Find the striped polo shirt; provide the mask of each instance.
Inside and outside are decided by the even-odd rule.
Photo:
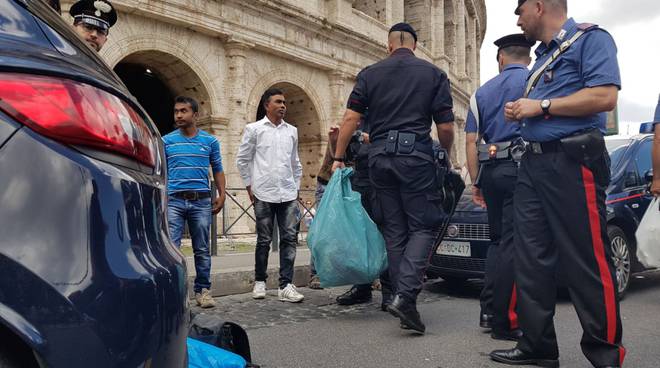
[[[212,135],[199,129],[197,135],[191,138],[185,137],[178,129],[163,137],[168,171],[168,185],[167,183],[168,194],[172,194],[180,191],[195,191],[206,192],[210,191],[210,186],[208,174],[208,169],[210,165],[214,173],[223,171],[220,149],[220,142]]]

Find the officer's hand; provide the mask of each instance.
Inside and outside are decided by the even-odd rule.
[[[521,98],[513,103],[512,110],[513,120],[522,120],[522,119],[535,117],[543,114],[543,111],[540,105],[540,101],[531,99]]]
[[[369,144],[370,143],[369,139],[369,135],[370,134],[362,132],[364,133],[362,133],[363,141],[365,144]]]
[[[336,161],[333,163],[332,170],[333,175],[335,171],[340,168],[345,168],[345,164],[342,162]]]
[[[660,177],[656,178],[658,179],[654,178],[654,179],[651,186],[651,190],[650,188],[652,194],[657,197],[660,197]]]
[[[486,205],[485,200],[481,191],[481,189],[473,185],[472,188],[472,199],[474,203],[482,208],[486,208]]]
[[[513,112],[514,102],[509,102],[505,104],[505,109],[504,111],[505,115],[505,119],[508,121],[515,122],[516,120]]]

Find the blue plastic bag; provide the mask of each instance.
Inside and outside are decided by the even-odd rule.
[[[246,360],[242,357],[236,354],[209,344],[190,338],[188,338],[187,343],[189,363],[188,368],[245,368],[247,364]]]
[[[353,174],[353,169],[349,168],[336,170],[327,186],[308,234],[308,245],[314,258],[315,267],[323,287],[370,283],[377,278],[387,267],[387,258],[385,242],[376,225],[370,218],[361,203],[361,194],[351,190],[350,178]]]

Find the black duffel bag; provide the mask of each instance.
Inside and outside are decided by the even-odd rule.
[[[257,368],[260,367],[252,362],[250,347],[248,337],[246,331],[236,323],[225,321],[216,316],[201,313],[195,315],[192,319],[191,325],[188,336],[193,339],[215,346],[234,353],[244,358],[248,363],[247,367]]]

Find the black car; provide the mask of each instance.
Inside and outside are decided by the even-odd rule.
[[[169,240],[166,217],[166,170],[161,140],[153,123],[111,69],[83,42],[57,13],[40,0],[0,0],[0,202],[0,367],[187,367],[186,341],[189,319],[185,260]]]
[[[630,138],[606,138],[606,143],[611,159],[611,183],[607,190],[607,230],[615,264],[619,295],[623,295],[628,287],[632,274],[646,270],[636,259],[635,231],[652,198],[647,185],[652,177],[651,151],[653,138],[648,124],[644,124],[640,130],[640,134]],[[444,239],[433,256],[427,274],[429,278],[441,277],[450,282],[462,282],[471,278],[483,278],[487,251],[491,243],[486,209],[481,208],[473,203],[470,190],[466,190],[458,205],[455,213],[451,220]]]

